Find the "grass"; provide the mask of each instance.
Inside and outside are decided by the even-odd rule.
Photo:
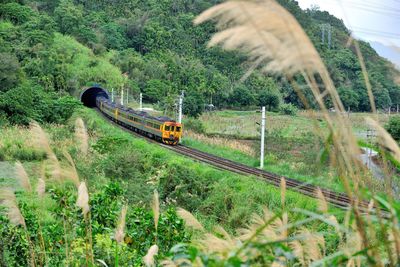
[[[336,173],[336,169],[332,168],[323,158],[324,143],[328,135],[328,130],[325,122],[320,113],[311,113],[303,111],[296,116],[291,116],[268,112],[266,117],[266,143],[264,169],[282,175],[319,186],[343,192],[343,187]],[[223,110],[204,114],[199,119],[204,128],[204,134],[194,134],[190,131],[186,131],[183,143],[188,146],[216,155],[254,167],[259,167],[260,127],[258,123],[262,114],[256,111],[245,111]],[[370,142],[374,144],[377,140],[373,137],[368,139],[366,132],[370,128],[365,121],[366,117],[372,115],[367,113],[351,113],[349,118],[355,133],[360,140],[359,144]],[[377,118],[381,124],[385,124],[390,115],[385,114],[378,114]]]
[[[123,146],[123,150],[128,150],[133,154],[138,154],[146,158],[145,164],[150,168],[141,174],[148,177],[143,179],[145,184],[139,184],[137,189],[142,190],[146,187],[151,187],[151,180],[158,186],[160,196],[174,203],[197,214],[207,226],[213,226],[219,224],[230,227],[242,224],[249,218],[251,213],[260,210],[262,206],[269,206],[273,211],[280,200],[279,191],[280,189],[261,181],[256,178],[240,176],[226,171],[217,170],[205,164],[198,163],[153,144],[147,142],[111,125],[92,110],[85,109],[80,115],[86,120],[89,133],[94,137],[94,141],[107,136],[116,136],[127,140],[129,144]],[[307,208],[316,206],[316,201],[295,192],[288,192],[287,199],[289,207]],[[250,162],[255,159],[239,153],[229,153],[233,150],[222,150],[221,156],[235,155],[238,162]],[[184,140],[195,145],[195,141]],[[126,177],[127,180],[132,179],[131,177]],[[147,159],[153,161],[147,163]],[[141,183],[137,179],[135,183]]]
[[[50,137],[52,148],[64,167],[69,164],[64,157],[62,151],[67,149],[75,159],[79,157],[79,144],[75,144],[71,130],[78,115],[82,117],[88,130],[89,138],[89,155],[75,163],[82,180],[86,180],[90,189],[95,191],[111,181],[121,182],[126,191],[126,197],[129,202],[135,204],[150,203],[154,188],[159,191],[161,200],[172,205],[182,207],[196,214],[207,227],[211,228],[217,224],[221,224],[229,229],[233,229],[246,223],[252,213],[260,211],[262,206],[267,206],[272,210],[280,209],[275,205],[280,201],[279,190],[280,189],[252,177],[246,177],[215,169],[205,164],[199,163],[147,142],[111,125],[93,110],[82,108],[66,126],[58,126],[52,125],[45,129]],[[287,206],[315,210],[317,205],[315,200],[294,192],[287,192]],[[24,160],[23,164],[32,180],[32,184],[36,184],[41,169],[39,160],[29,161]],[[12,143],[21,137],[30,135],[27,129],[14,128],[0,129],[7,132],[7,138],[3,141]],[[254,158],[228,150],[221,150],[221,155],[232,159],[232,154],[238,157],[233,159],[242,162],[250,162],[255,165]],[[10,157],[10,161],[20,159]],[[21,151],[25,150],[21,145]]]

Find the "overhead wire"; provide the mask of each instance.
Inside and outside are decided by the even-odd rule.
[[[358,10],[360,10],[372,13],[378,14],[389,15],[393,18],[400,19],[400,9],[387,8],[383,8],[375,6],[369,5],[364,5],[354,2],[347,1],[343,2],[340,0],[330,0],[330,3],[328,2],[326,3],[330,4],[334,5],[335,4],[331,2],[336,2],[347,6],[350,8],[355,8]]]

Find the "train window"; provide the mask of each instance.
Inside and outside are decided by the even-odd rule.
[[[165,126],[165,131],[170,131],[170,126],[168,125]]]
[[[171,131],[174,131],[175,126],[171,126]]]
[[[179,126],[176,127],[176,132],[180,132],[181,131],[181,127]]]

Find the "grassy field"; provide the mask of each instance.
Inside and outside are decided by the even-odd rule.
[[[261,115],[259,111],[238,111],[224,110],[215,112],[203,114],[200,118],[204,123],[207,134],[218,134],[236,136],[242,138],[259,138],[260,126],[256,123],[260,123]],[[326,130],[326,126],[321,114],[302,111],[296,116],[281,115],[277,113],[267,112],[266,117],[266,128],[269,133],[279,131],[283,136],[292,137],[307,134],[315,134],[315,131],[322,131]],[[373,115],[368,113],[350,113],[350,115],[346,114],[342,116],[348,116],[355,132],[365,131],[369,128],[365,121],[365,118]],[[379,122],[383,125],[389,120],[389,114],[381,114],[376,115]]]
[[[93,110],[85,109],[78,113],[86,121],[90,137],[90,156],[75,163],[82,178],[88,181],[89,189],[94,191],[111,181],[119,181],[126,189],[126,197],[131,204],[149,203],[154,189],[158,189],[164,202],[185,208],[197,214],[205,224],[211,227],[219,223],[230,229],[237,228],[238,224],[243,226],[252,213],[260,211],[263,206],[267,206],[272,210],[280,210],[280,189],[254,178],[237,175],[225,171],[221,171],[183,157],[133,136],[111,125],[101,117]],[[32,142],[27,129],[21,128],[1,128],[0,133],[2,137],[2,143],[0,156],[7,161],[21,160],[35,183],[40,171],[40,165],[45,156],[42,151],[37,151],[31,146]],[[71,134],[73,119],[70,124],[65,126],[52,125],[46,129],[52,141],[51,145],[58,157],[63,158],[62,151],[66,150],[70,151],[74,158],[78,158],[76,147]],[[294,192],[288,192],[286,197],[287,207],[305,208],[315,210],[317,202]],[[222,150],[222,156],[237,155],[236,161],[247,162],[253,161],[250,165],[256,165],[254,158],[238,153],[232,153],[228,150]],[[60,162],[66,165],[65,159]],[[1,176],[10,176],[3,173]]]
[[[328,136],[326,124],[319,113],[299,112],[297,116],[291,116],[268,112],[266,118],[266,136],[264,169],[282,175],[297,179],[307,183],[311,183],[322,187],[329,188],[339,191],[344,191],[334,168],[330,167],[329,162],[324,159],[324,144]],[[183,144],[254,167],[259,167],[260,129],[259,123],[261,115],[258,111],[237,111],[226,110],[203,114],[198,120],[203,126],[203,133],[197,133],[191,130],[186,131]],[[374,142],[374,138],[368,140],[366,132],[369,128],[365,121],[366,117],[371,115],[364,113],[351,113],[349,117],[357,137],[365,142]],[[382,124],[386,123],[389,117],[385,114],[378,114],[377,118]]]

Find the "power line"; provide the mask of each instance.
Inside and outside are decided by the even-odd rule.
[[[338,3],[346,5],[351,8],[355,8],[358,10],[366,11],[371,13],[378,14],[389,15],[393,18],[400,19],[400,13],[400,9],[398,9],[399,12],[393,11],[392,10],[394,9],[387,9],[371,8],[371,5],[370,7],[357,4],[353,2],[343,2],[340,0],[330,0]],[[330,4],[334,4],[332,3],[327,3]]]
[[[360,27],[352,27],[352,30],[357,32],[361,31],[373,34],[377,34],[386,35],[388,36],[400,38],[400,34],[399,33],[387,32],[378,30],[374,30]]]

